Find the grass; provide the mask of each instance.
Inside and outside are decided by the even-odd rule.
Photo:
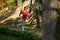
[[[7,35],[0,34],[0,40],[17,40],[17,38],[16,37],[12,37]]]
[[[0,28],[0,40],[41,40],[41,37],[40,36],[35,34],[31,32],[23,31],[18,31],[7,28]],[[3,34],[4,34],[4,35],[3,36]]]

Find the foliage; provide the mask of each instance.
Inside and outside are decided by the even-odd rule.
[[[2,0],[0,3],[0,5],[3,4],[4,3],[8,3],[6,4],[10,5],[14,4],[16,0],[4,0],[4,1]],[[20,4],[21,1],[19,0],[17,0],[17,4]],[[2,4],[2,2],[2,1],[4,2]]]
[[[6,4],[13,4],[14,2],[14,0],[4,0],[8,3]]]
[[[39,0],[39,3],[42,4],[42,0]]]
[[[22,0],[23,3],[25,0]]]
[[[18,6],[21,2],[21,0],[17,0],[18,2]]]
[[[0,34],[0,40],[17,40],[17,38],[15,37],[10,36],[6,35]]]
[[[24,31],[20,31],[12,30],[8,28],[0,28],[0,34],[3,34],[13,36],[17,37],[21,40],[41,40],[41,37],[37,35],[36,35],[33,33],[28,32]]]

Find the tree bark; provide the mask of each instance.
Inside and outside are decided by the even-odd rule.
[[[40,28],[40,26],[39,15],[38,9],[36,9],[36,19],[37,27],[35,28]]]
[[[30,8],[29,13],[31,13],[31,12],[32,0],[30,2]]]
[[[17,0],[15,0],[15,5],[18,5],[17,2],[18,4]]]
[[[0,0],[1,2],[1,9],[3,9],[4,5],[3,4],[3,0]]]
[[[37,27],[35,28],[40,28],[40,24],[39,17],[39,2],[38,1],[40,0],[35,0],[36,4],[36,19]]]
[[[51,0],[42,0],[43,4],[42,2],[42,7],[43,19],[43,31],[42,40],[56,40],[54,34],[55,36],[55,32],[56,22],[57,13],[56,10],[52,10],[51,7],[52,9],[51,4]]]

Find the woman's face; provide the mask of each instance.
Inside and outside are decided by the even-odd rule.
[[[23,9],[26,10],[27,10],[27,8]]]
[[[27,10],[27,8],[24,9]]]

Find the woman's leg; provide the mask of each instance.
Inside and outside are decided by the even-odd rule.
[[[24,29],[25,19],[22,18],[22,31],[24,31]]]

